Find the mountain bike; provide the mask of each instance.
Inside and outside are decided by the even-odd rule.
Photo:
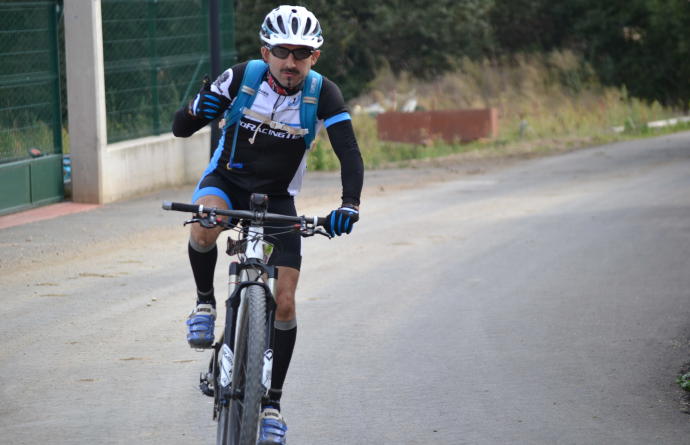
[[[283,215],[267,212],[268,196],[261,194],[252,194],[250,198],[250,210],[228,210],[174,202],[163,202],[163,209],[193,213],[193,217],[183,225],[197,223],[208,229],[219,227],[239,232],[237,241],[228,236],[226,253],[230,256],[238,255],[239,261],[232,261],[229,268],[229,286],[224,329],[220,338],[212,347],[212,355],[207,372],[201,372],[199,387],[204,394],[214,398],[213,418],[218,422],[216,444],[221,445],[256,445],[261,403],[271,385],[273,346],[273,333],[276,305],[274,294],[277,277],[277,267],[267,264],[274,247],[264,234],[264,227],[280,227],[284,232],[297,231],[304,237],[319,234],[331,238],[322,227],[327,218]]]

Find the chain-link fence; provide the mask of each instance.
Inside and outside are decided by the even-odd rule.
[[[204,74],[210,74],[208,0],[102,0],[102,14],[108,141],[112,142],[169,132],[173,112],[197,91]],[[44,154],[61,153],[63,122],[67,119],[64,95],[65,66],[60,49],[64,47],[61,16],[62,0],[1,0],[0,5],[0,163],[29,157],[29,149],[38,148]],[[234,0],[219,0],[220,8],[222,63],[223,69],[235,62],[234,21]]]
[[[0,1],[0,163],[29,158],[29,149],[36,148],[44,154],[61,153],[61,134],[60,83],[58,53],[58,28],[60,21],[60,2],[53,0],[48,1]]]
[[[209,37],[208,0],[102,0],[103,47],[105,63],[105,79],[108,141],[112,142],[169,132],[173,113],[199,89],[203,75],[210,74],[209,63]],[[226,67],[233,63],[235,58],[234,41],[234,12],[232,0],[220,0],[221,26],[222,64]]]

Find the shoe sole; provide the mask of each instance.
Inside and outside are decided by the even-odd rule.
[[[211,349],[212,347],[213,342],[211,341],[210,343],[204,342],[203,343],[190,341],[188,339],[188,343],[191,348],[196,349]]]

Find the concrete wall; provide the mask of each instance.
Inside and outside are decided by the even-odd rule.
[[[172,133],[110,144],[106,146],[102,158],[102,202],[107,203],[165,187],[197,182],[209,162],[210,128],[206,127],[189,138],[176,138]]]
[[[72,197],[75,202],[92,203],[107,203],[164,187],[194,182],[198,180],[209,160],[210,130],[204,129],[190,138],[180,139],[168,134],[110,144],[107,143],[107,134],[101,12],[101,0],[64,0],[66,66],[70,145],[72,164]]]

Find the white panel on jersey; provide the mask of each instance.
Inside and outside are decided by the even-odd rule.
[[[288,186],[288,193],[292,196],[296,196],[300,192],[304,175],[306,171],[306,164],[308,153],[306,150],[301,162],[294,175],[293,178]]]
[[[211,87],[211,91],[215,93],[220,94],[230,99],[229,89],[231,83],[233,79],[233,73],[232,68],[230,68],[222,73],[213,83]]]
[[[299,126],[300,122],[300,115],[299,110],[302,92],[301,91],[294,95],[290,96],[282,96],[272,90],[265,80],[261,85],[253,103],[251,109],[276,121],[293,126]],[[255,120],[250,117],[247,118]]]

